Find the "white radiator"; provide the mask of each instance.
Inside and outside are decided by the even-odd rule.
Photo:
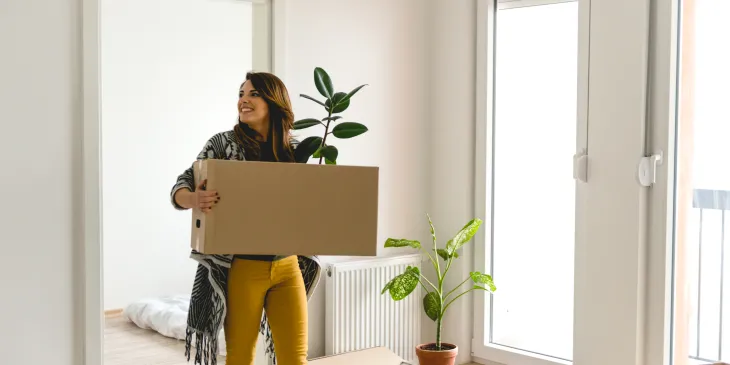
[[[326,289],[325,350],[327,355],[331,355],[378,346],[387,347],[409,363],[416,364],[415,348],[420,342],[421,327],[422,295],[420,286],[405,299],[395,302],[387,292],[381,295],[381,290],[390,279],[403,272],[407,266],[421,267],[421,254],[377,258],[328,264],[326,272]]]

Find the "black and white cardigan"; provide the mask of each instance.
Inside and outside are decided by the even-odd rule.
[[[227,310],[227,286],[228,274],[234,255],[206,255],[193,250],[190,257],[199,263],[193,286],[187,322],[186,348],[185,353],[189,362],[193,337],[195,336],[196,352],[194,365],[217,365],[218,335],[225,321]],[[217,134],[209,139],[198,156],[198,160],[208,159],[245,160],[244,151],[241,145],[237,143],[233,131],[228,131]],[[311,297],[320,279],[321,266],[317,256],[298,256],[298,260],[305,284],[307,299]],[[171,202],[176,209],[183,210],[174,200],[174,196],[177,191],[184,188],[194,191],[196,186],[192,166],[179,176],[171,192]],[[266,336],[266,352],[276,363],[273,340],[265,313],[260,324],[260,332]],[[292,145],[296,146],[297,141],[292,139]]]

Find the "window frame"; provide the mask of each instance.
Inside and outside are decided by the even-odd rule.
[[[685,308],[677,306],[675,302],[675,279],[674,274],[676,259],[674,254],[676,166],[677,160],[677,142],[679,75],[680,0],[652,0],[652,11],[650,21],[651,30],[649,50],[649,70],[647,118],[649,127],[647,155],[658,153],[663,154],[663,163],[658,166],[656,183],[648,189],[649,197],[648,238],[647,243],[648,268],[646,276],[646,328],[644,340],[645,363],[664,365],[674,364],[673,357],[689,357],[685,346],[675,346],[675,332],[678,317]]]
[[[576,235],[575,280],[574,347],[573,362],[596,364],[672,364],[672,355],[677,356],[673,330],[678,315],[674,297],[674,204],[676,144],[678,41],[680,0],[579,0],[579,68],[576,154],[585,153],[589,160],[587,182],[576,182]],[[475,269],[491,273],[491,238],[492,213],[487,194],[492,194],[494,79],[495,13],[499,9],[563,2],[565,0],[477,0],[476,86],[475,214],[488,222],[475,238]],[[474,295],[473,359],[480,363],[499,362],[508,364],[555,365],[563,362],[491,344],[485,330],[489,325],[491,296]],[[658,166],[656,182],[650,187],[641,187],[634,177],[640,158],[662,151],[664,162]],[[609,222],[623,225],[615,232],[607,231],[597,213],[608,206]],[[604,293],[595,286],[614,284],[619,279],[622,285],[614,285],[611,297],[614,303],[606,304]],[[604,190],[614,185],[622,189],[620,193],[606,194]],[[610,271],[614,261],[622,261],[622,270]],[[623,65],[623,71],[610,67],[609,61]],[[616,252],[607,251],[613,238]],[[619,132],[625,132],[624,141],[618,141]],[[602,263],[600,254],[610,256]],[[608,133],[608,137],[598,135],[599,131]],[[592,133],[588,129],[589,113]],[[589,140],[596,144],[589,149]]]
[[[548,5],[579,1],[577,0],[477,0],[476,25],[476,111],[475,172],[475,216],[482,217],[485,223],[475,237],[474,265],[476,270],[483,270],[487,273],[491,273],[493,247],[491,243],[493,218],[492,206],[488,203],[493,193],[493,163],[494,153],[493,146],[494,96],[496,24],[496,12],[500,10],[542,5]],[[475,362],[485,364],[492,362],[527,365],[567,365],[573,362],[492,343],[486,330],[489,326],[492,298],[485,295],[474,295],[474,337],[472,343],[472,354]],[[578,109],[576,151],[587,150],[587,76],[587,48],[588,37],[579,32],[579,44]],[[587,29],[589,0],[580,0],[579,5],[579,29]],[[582,205],[580,200],[576,200],[576,208]],[[576,220],[576,229],[580,226]],[[576,198],[581,195],[577,193]]]
[[[524,7],[544,5],[549,5],[570,2],[574,2],[578,0],[497,0],[497,10],[501,10],[517,8]]]

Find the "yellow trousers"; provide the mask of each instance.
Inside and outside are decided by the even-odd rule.
[[[226,365],[254,365],[255,348],[259,333],[259,328],[263,310],[265,310],[271,328],[277,361],[277,365],[302,365],[307,363],[308,340],[307,321],[307,302],[305,286],[296,255],[272,262],[252,260],[235,259],[230,270],[228,282],[227,315],[225,324],[226,352]]]

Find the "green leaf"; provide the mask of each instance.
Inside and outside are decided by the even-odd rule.
[[[306,118],[308,119],[304,119],[294,122],[293,127],[294,130],[299,130],[322,124],[319,120],[311,118]]]
[[[347,95],[342,92],[336,92],[333,97],[325,102],[325,106],[329,108],[334,105],[332,112],[335,113],[340,113],[344,111],[348,108],[350,103],[349,99],[347,100],[341,100]]]
[[[342,118],[342,116],[333,116],[331,117],[327,117],[323,118],[323,121],[335,121]]]
[[[494,284],[493,279],[490,275],[481,273],[479,272],[471,272],[470,275],[475,284],[486,284],[489,288],[491,292],[496,291],[496,287]],[[477,288],[481,288],[483,287],[477,286],[474,287]]]
[[[482,223],[481,219],[475,218],[470,221],[455,235],[453,239],[448,242],[446,247],[449,252],[452,253],[459,249],[466,243],[473,238]]]
[[[310,137],[306,137],[303,141],[299,143],[294,153],[296,161],[300,163],[306,163],[312,155],[319,149],[322,142],[322,137],[314,136]]]
[[[331,79],[324,69],[316,67],[314,71],[314,79],[316,87],[321,95],[327,98],[332,98],[334,94],[334,90],[333,85]]]
[[[312,157],[315,158],[320,158],[321,156],[321,152],[322,148],[321,147],[319,148],[313,153]]]
[[[343,95],[339,102],[340,103],[344,104],[345,102],[349,106],[350,101],[352,96],[365,86],[367,85],[365,84],[359,86],[347,94],[342,93]],[[337,105],[337,103],[334,104]],[[346,106],[345,109],[347,108]]]
[[[345,139],[354,137],[364,133],[369,130],[367,127],[359,123],[353,122],[343,122],[334,127],[332,131],[333,135],[338,138]]]
[[[432,220],[429,214],[426,214],[427,216],[430,228],[430,232],[432,236],[435,245],[436,241],[435,228],[432,222]]]
[[[349,107],[350,103],[349,101],[345,101],[347,102],[342,102],[336,105],[332,112],[335,113],[341,113],[343,112]]]
[[[326,107],[326,104],[310,96],[304,94],[300,94],[301,97],[308,99],[315,102],[324,107]]]
[[[389,290],[395,280],[395,278],[393,278],[387,283],[386,284],[383,288],[381,292],[381,295],[385,293],[385,292]]]
[[[408,266],[405,272],[395,277],[389,287],[390,294],[392,299],[398,301],[403,299],[413,292],[420,282],[420,270],[415,267]]]
[[[349,93],[346,95],[342,101],[348,101],[349,103],[350,98],[354,95],[361,89],[366,86],[368,85],[366,84],[362,85],[361,85],[354,89]]]
[[[451,254],[445,249],[437,249],[436,251],[437,253],[443,260],[448,261],[448,260],[452,254],[454,258],[458,258],[459,256],[457,252],[455,251]]]
[[[323,157],[329,161],[334,162],[336,162],[338,155],[338,151],[336,147],[334,146],[328,145],[323,148],[322,148],[320,152]]]
[[[336,161],[334,161],[330,160],[325,157],[325,164],[330,165],[335,165],[337,164]]]
[[[483,290],[489,292],[494,292],[492,291],[491,291],[484,287],[479,285],[475,285],[474,284],[473,289]]]
[[[436,292],[430,292],[423,297],[423,303],[424,309],[428,317],[434,321],[436,321],[441,313],[441,309],[439,297]]]
[[[418,249],[422,247],[419,241],[415,240],[400,239],[388,238],[385,243],[384,247],[388,248],[389,247],[410,247]]]

